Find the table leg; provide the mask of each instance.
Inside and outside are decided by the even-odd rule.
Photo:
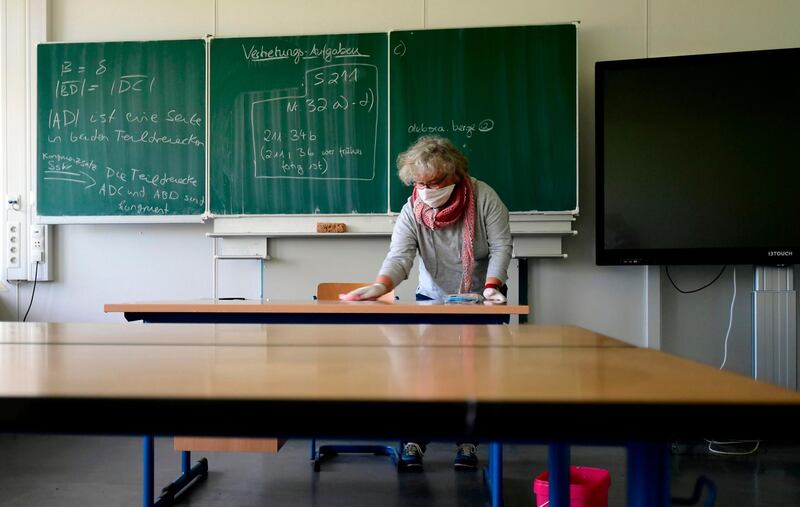
[[[203,458],[196,463],[194,467],[191,466],[191,453],[187,451],[181,451],[181,475],[173,482],[163,488],[158,499],[154,499],[154,437],[146,434],[143,438],[143,507],[160,507],[173,505],[178,493],[187,494],[191,488],[199,482],[194,480],[207,477],[208,467],[207,459]]]
[[[191,451],[181,451],[181,465],[182,473],[173,482],[162,488],[160,496],[153,505],[157,507],[169,506],[173,505],[179,494],[182,496],[188,494],[194,486],[207,477],[208,469],[208,463],[206,458],[201,459],[192,467],[190,462],[191,458]]]
[[[181,451],[181,469],[183,474],[189,474],[191,470],[191,464],[190,466],[191,456],[191,451]]]
[[[548,447],[549,507],[569,507],[570,503],[569,496],[569,492],[570,479],[569,475],[570,461],[570,448],[568,444],[550,444]]]
[[[627,477],[627,490],[628,506],[633,507],[667,507],[671,505],[670,492],[670,472],[671,462],[669,444],[644,442],[632,442],[627,445],[628,454]]]
[[[153,435],[147,435],[143,437],[143,507],[153,507],[154,493],[154,450]]]
[[[483,478],[489,492],[492,507],[501,507],[503,503],[502,476],[502,444],[492,441],[489,445],[489,457],[487,466],[483,471]]]
[[[503,464],[502,461],[502,444],[496,442],[492,442],[489,449],[490,455],[490,471],[491,475],[490,488],[492,507],[501,507],[503,504],[503,496],[502,473]]]

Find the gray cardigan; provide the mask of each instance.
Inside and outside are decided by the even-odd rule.
[[[461,282],[462,274],[461,254],[463,238],[463,221],[442,229],[431,230],[416,221],[411,204],[406,202],[398,217],[393,230],[390,248],[378,274],[391,278],[395,286],[407,279],[418,251],[420,256],[420,268],[418,293],[437,300],[443,300],[447,294],[462,292]],[[475,260],[472,282],[472,292],[482,292],[487,277],[495,277],[505,283],[512,249],[508,210],[493,189],[485,183],[472,178],[477,211],[473,251]]]

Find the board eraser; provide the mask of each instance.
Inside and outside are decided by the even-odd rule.
[[[345,233],[347,228],[345,223],[332,223],[318,222],[316,225],[316,233]]]

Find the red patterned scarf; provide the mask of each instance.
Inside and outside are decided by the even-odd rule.
[[[472,182],[470,176],[466,176],[453,188],[453,193],[444,208],[432,208],[418,198],[416,186],[414,188],[410,199],[417,222],[432,230],[442,229],[456,223],[463,218],[464,225],[462,249],[462,292],[468,292],[472,291],[472,276],[474,265],[474,257],[473,246],[476,220],[475,199]]]

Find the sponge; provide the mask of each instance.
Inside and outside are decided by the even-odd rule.
[[[316,225],[316,233],[345,233],[347,228],[345,223],[332,223],[318,222]]]

